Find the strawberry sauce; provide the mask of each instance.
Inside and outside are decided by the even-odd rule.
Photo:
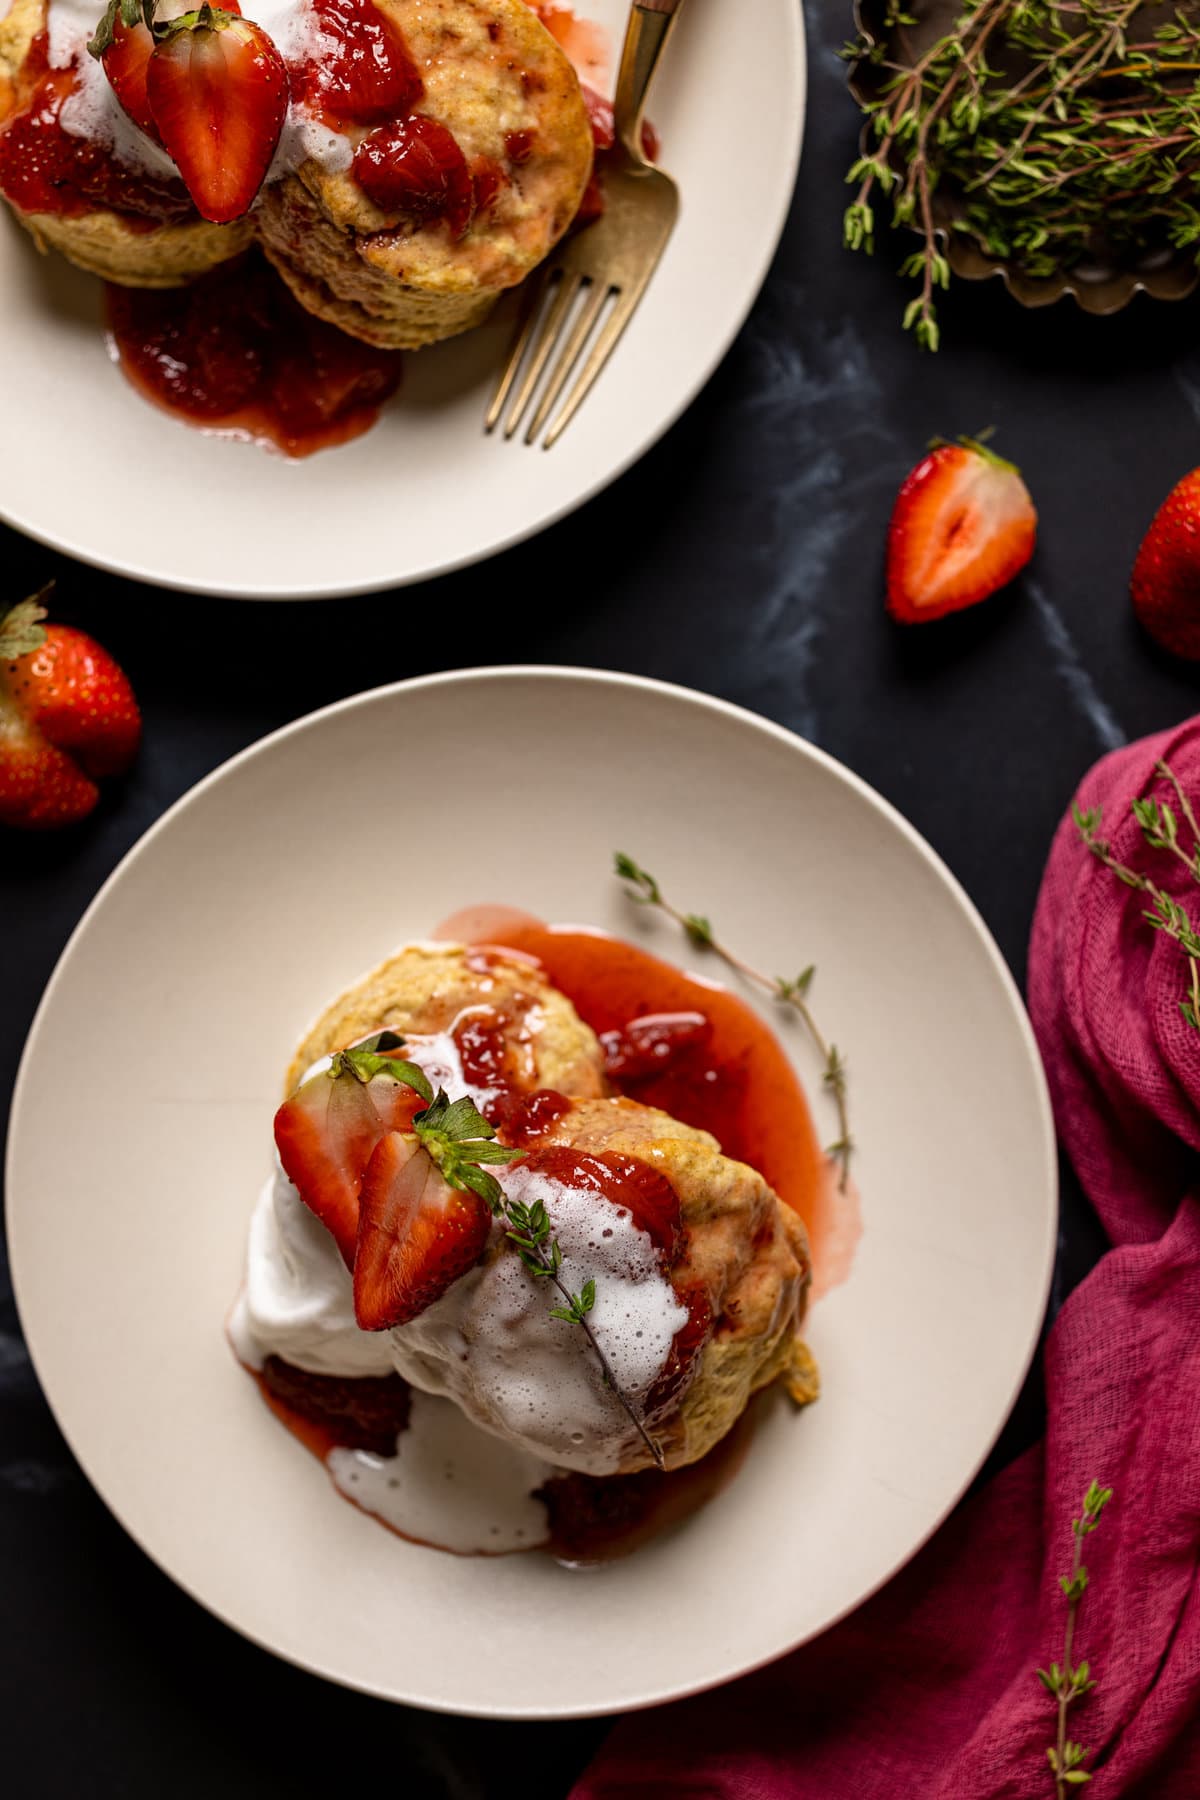
[[[126,376],[141,394],[178,416],[209,431],[270,444],[294,458],[353,440],[368,430],[401,381],[401,354],[366,345],[307,313],[294,301],[278,275],[256,254],[232,260],[188,287],[158,290],[107,287],[109,340]]]
[[[47,33],[36,36],[20,73],[21,88],[29,95],[23,108],[0,135],[0,191],[24,213],[79,217],[101,207],[119,214],[130,229],[150,231],[159,226],[197,218],[182,180],[157,180],[115,161],[102,144],[67,133],[59,115],[75,84],[72,69],[50,69],[47,58]]]
[[[617,1092],[713,1133],[728,1156],[750,1163],[802,1217],[812,1234],[819,1224],[824,1167],[802,1087],[779,1042],[754,1011],[734,994],[696,979],[640,949],[601,932],[550,927],[530,922],[490,927],[491,942],[536,957],[551,982],[565,994],[602,1039],[608,1077]]]

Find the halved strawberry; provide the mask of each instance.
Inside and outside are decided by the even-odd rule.
[[[331,1068],[307,1079],[279,1109],[274,1120],[275,1142],[285,1171],[305,1203],[331,1232],[348,1267],[353,1267],[359,1224],[359,1195],[371,1154],[384,1134],[407,1126],[426,1103],[413,1089],[384,1075],[362,1083],[344,1057],[336,1057]]]
[[[114,16],[111,42],[102,54],[102,66],[123,110],[144,133],[157,141],[158,133],[147,95],[147,69],[155,48],[154,38],[143,19],[132,26],[126,25],[118,12]]]
[[[354,1302],[357,1322],[363,1330],[383,1330],[411,1321],[435,1301],[478,1260],[489,1238],[492,1215],[486,1202],[475,1193],[451,1187],[416,1138],[394,1130],[380,1140],[370,1158],[360,1195],[357,1246],[354,1264]]]
[[[894,618],[903,623],[924,622],[979,602],[1009,582],[1032,557],[1038,520],[1032,499],[1017,469],[974,440],[964,439],[959,444],[938,444],[909,474],[899,492],[889,527],[887,559],[887,607]]]
[[[206,5],[171,22],[148,62],[146,81],[147,100],[161,141],[177,165],[198,212],[217,224],[235,221],[249,210],[270,167],[288,108],[288,70],[269,36],[258,26],[225,10],[215,10]]]
[[[445,217],[453,235],[460,238],[469,227],[475,203],[470,171],[458,143],[446,127],[424,115],[415,114],[375,130],[360,142],[354,157],[354,175],[366,196],[383,211],[424,225]]]

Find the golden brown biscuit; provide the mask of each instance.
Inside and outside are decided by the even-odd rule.
[[[147,228],[145,221],[97,204],[78,212],[28,211],[6,194],[13,212],[42,250],[56,249],[84,270],[118,284],[139,287],[172,287],[188,281],[244,250],[252,240],[252,227],[247,219],[231,225],[214,225],[195,216]],[[36,42],[46,28],[49,0],[16,0],[0,24],[0,132],[33,105],[42,72]]]
[[[325,1010],[303,1039],[288,1070],[285,1092],[290,1094],[312,1063],[383,1028],[420,1037],[454,1029],[457,1021],[495,1014],[510,1064],[508,1072],[514,1086],[531,1091],[542,1087],[589,1097],[606,1092],[602,1051],[594,1033],[533,963],[493,952],[472,951],[460,945],[408,945],[363,978]]]
[[[685,1232],[670,1275],[680,1294],[699,1284],[707,1299],[714,1325],[678,1403],[652,1426],[671,1469],[703,1457],[735,1424],[753,1394],[780,1379],[799,1404],[815,1399],[820,1388],[814,1362],[799,1335],[812,1274],[807,1237],[801,1218],[779,1200],[760,1173],[725,1156],[710,1133],[690,1127],[659,1111],[625,1099],[582,1100],[538,1138],[590,1152],[617,1151],[647,1163],[666,1177],[679,1199]],[[622,1474],[651,1465],[651,1454],[635,1438],[621,1466]]]
[[[359,338],[384,347],[411,348],[455,335],[480,323],[502,291],[516,285],[547,256],[575,216],[590,173],[593,147],[590,125],[575,72],[565,54],[523,0],[376,0],[406,39],[426,92],[413,111],[436,120],[452,133],[471,169],[489,165],[502,177],[492,202],[478,211],[463,236],[456,236],[445,219],[419,224],[387,214],[369,200],[350,171],[336,174],[311,161],[263,192],[255,217],[265,251],[304,307]]]

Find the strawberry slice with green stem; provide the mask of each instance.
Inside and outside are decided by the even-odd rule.
[[[902,484],[890,521],[887,554],[887,607],[892,616],[901,623],[926,622],[977,603],[1011,581],[1031,558],[1036,540],[1037,513],[1017,467],[999,457],[978,439],[962,439],[956,444],[938,440]]]
[[[418,1138],[395,1130],[382,1138],[373,1151],[362,1186],[354,1274],[355,1316],[361,1329],[375,1331],[405,1324],[419,1315],[475,1264],[488,1241],[492,1222],[491,1208],[475,1191],[452,1186]]]
[[[243,216],[255,201],[273,159],[287,111],[289,92],[287,68],[274,44],[261,27],[229,11],[205,6],[154,28],[158,39],[146,71],[146,90],[149,106],[160,140],[174,161],[199,213],[213,223],[229,223]]]
[[[414,1117],[432,1100],[432,1090],[421,1070],[393,1054],[400,1044],[393,1034],[384,1034],[352,1050],[337,1052],[328,1068],[309,1077],[279,1109],[274,1120],[275,1141],[283,1168],[304,1202],[331,1232],[348,1267],[353,1267],[359,1224],[359,1198],[366,1169],[376,1145],[388,1132],[410,1128]]]

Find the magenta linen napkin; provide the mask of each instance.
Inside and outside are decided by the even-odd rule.
[[[1061,1138],[1115,1246],[1064,1305],[1046,1345],[1047,1438],[959,1509],[907,1569],[848,1620],[796,1654],[715,1693],[622,1721],[574,1791],[574,1800],[639,1793],[783,1800],[1053,1800],[1054,1784],[1045,1753],[1055,1734],[1055,1710],[1033,1672],[1062,1655],[1064,1604],[1055,1578],[1070,1565],[1070,1523],[1093,1476],[1116,1492],[1085,1552],[1092,1582],[1081,1612],[1076,1655],[1090,1660],[1098,1688],[1070,1711],[1070,1735],[1090,1748],[1091,1785],[1072,1790],[1106,1800],[1200,1800],[1200,1205],[1189,1192],[1200,1173],[1200,1035],[1179,1015],[1188,969],[1180,948],[1141,919],[1146,901],[1087,854],[1069,816],[1056,834],[1034,918],[1028,977],[1030,1009],[1047,1070]],[[1154,765],[1165,756],[1190,794],[1200,796],[1200,720],[1110,754],[1084,778],[1078,803],[1103,809],[1103,832],[1119,860],[1152,876],[1198,915],[1200,892],[1181,863],[1145,845],[1129,802],[1150,793],[1175,801]]]

